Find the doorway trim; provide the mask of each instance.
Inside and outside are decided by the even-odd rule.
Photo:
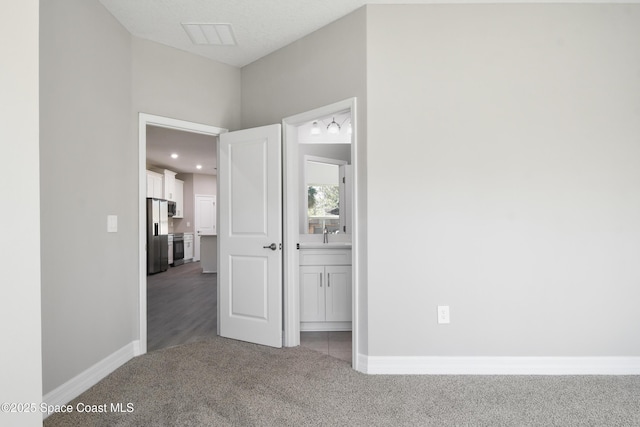
[[[351,211],[352,231],[352,369],[359,370],[358,345],[359,319],[359,274],[358,270],[359,248],[357,244],[358,240],[358,135],[356,98],[354,97],[282,119],[283,129],[283,240],[285,250],[283,254],[283,272],[284,286],[283,293],[284,315],[284,346],[289,347],[298,346],[300,342],[299,259],[299,254],[296,247],[299,237],[298,217],[299,217],[297,184],[298,178],[298,145],[297,126],[341,111],[350,110],[352,125],[351,160],[353,167],[353,206]]]
[[[138,204],[138,220],[139,279],[139,345],[135,352],[136,356],[147,353],[147,277],[146,244],[146,150],[147,145],[146,136],[146,126],[153,126],[188,132],[206,135],[217,136],[229,130],[204,124],[144,113],[139,113],[138,139],[139,151],[138,173],[139,179]]]

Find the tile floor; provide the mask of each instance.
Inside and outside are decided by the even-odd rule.
[[[301,332],[300,341],[301,346],[308,348],[351,363],[352,361],[352,334],[350,331],[346,332],[337,332],[321,331],[319,332]]]

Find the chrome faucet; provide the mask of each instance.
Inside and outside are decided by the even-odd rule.
[[[328,231],[326,225],[323,230],[323,243],[328,243]]]

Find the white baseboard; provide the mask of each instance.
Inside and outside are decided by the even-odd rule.
[[[146,347],[144,352],[143,353],[141,346],[141,341],[139,340],[137,340],[129,344],[132,345],[133,351],[133,356],[136,357],[146,353]]]
[[[138,354],[140,346],[137,340],[128,344],[60,386],[45,395],[42,401],[48,405],[64,405],[66,404],[94,385]],[[46,418],[49,414],[44,413],[42,418]]]
[[[352,331],[352,322],[349,321],[345,322],[300,322],[300,332],[321,331]]]
[[[419,375],[640,375],[640,357],[440,357],[436,356],[428,357],[417,357],[369,356],[358,354],[358,367],[360,372],[372,374]]]

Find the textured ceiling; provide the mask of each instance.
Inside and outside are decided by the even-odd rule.
[[[419,0],[99,0],[132,35],[170,46],[238,67],[246,65],[346,15],[364,5],[377,3],[386,4],[454,3],[461,1],[433,0],[429,1]],[[198,23],[229,23],[233,25],[238,46],[205,46],[193,44],[181,25],[185,22]],[[466,0],[470,3],[482,1]]]
[[[241,67],[295,41],[367,4],[424,4],[471,3],[606,3],[612,0],[99,0],[132,35],[170,46],[231,65]],[[206,46],[193,44],[181,24],[186,23],[232,23],[238,46]],[[627,3],[638,3],[640,0],[623,0]]]
[[[99,0],[132,35],[184,50],[235,66],[240,67],[252,62],[312,32],[360,7],[365,2],[358,0],[322,1],[316,0],[122,0]],[[180,23],[185,22],[232,23],[238,46],[211,46],[193,45]]]

